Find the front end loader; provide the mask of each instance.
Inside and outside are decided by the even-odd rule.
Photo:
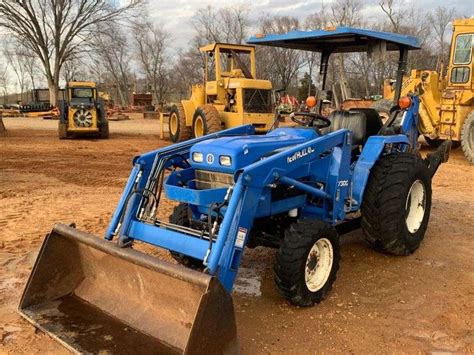
[[[278,249],[274,269],[275,284],[280,294],[292,304],[301,307],[311,306],[327,297],[336,278],[341,256],[339,236],[355,228],[362,228],[367,242],[372,248],[389,254],[409,255],[419,247],[425,235],[431,207],[431,179],[440,164],[448,159],[449,143],[442,145],[437,152],[422,160],[417,151],[418,96],[403,97],[384,126],[375,111],[335,111],[326,117],[317,112],[292,113],[291,118],[299,126],[274,129],[264,135],[258,135],[253,125],[240,126],[181,142],[134,158],[132,171],[103,240],[65,225],[56,225],[44,241],[18,309],[24,317],[72,350],[91,353],[136,351],[140,353],[235,353],[239,351],[231,294],[246,247],[264,246]],[[344,51],[366,50],[369,43],[391,40],[386,49],[398,49],[404,59],[409,49],[419,48],[417,39],[387,33],[345,28],[339,30],[267,36],[250,39],[256,43],[323,50],[323,78],[329,55],[324,49]],[[181,266],[165,262],[133,249],[140,242],[168,250]],[[177,204],[168,220],[157,217],[165,195]],[[403,74],[402,59],[399,76]]]
[[[254,126],[257,132],[264,133],[271,129],[274,119],[274,113],[272,99],[272,85],[270,81],[257,78],[255,51],[255,46],[221,43],[215,43],[199,48],[204,57],[205,67],[204,82],[192,86],[192,96],[171,108],[169,119],[169,137],[174,143],[216,132],[225,129],[250,124]]]
[[[418,69],[412,70],[409,76],[405,77],[402,87],[402,95],[417,92],[420,98],[419,123],[419,130],[429,145],[435,148],[447,140],[452,141],[453,147],[461,147],[466,158],[470,163],[474,165],[474,85],[472,72],[474,71],[473,53],[472,48],[474,44],[474,18],[454,20],[449,62],[445,72],[442,67],[439,72],[435,71]],[[374,104],[386,112],[392,107],[391,101],[395,98],[389,79],[384,86],[384,98]]]

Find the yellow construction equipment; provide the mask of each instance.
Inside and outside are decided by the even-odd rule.
[[[218,43],[213,43],[199,49],[205,54],[205,72],[204,83],[193,85],[190,99],[181,101],[180,105],[174,105],[170,112],[169,127],[170,137],[173,142],[183,141],[194,137],[198,137],[224,129],[246,124],[251,124],[255,127],[257,132],[265,132],[271,128],[274,120],[274,114],[272,106],[272,85],[270,81],[256,79],[255,46]]]
[[[99,97],[95,83],[91,82],[83,82],[76,81],[67,83],[66,92],[66,97],[64,101],[60,101],[59,106],[60,111],[58,128],[59,139],[65,139],[74,136],[93,135],[102,138],[108,138],[109,132],[109,127],[104,106],[103,100]]]
[[[405,96],[410,92],[418,92],[420,96],[419,121],[419,130],[424,135],[427,142],[431,145],[437,147],[445,140],[451,139],[454,147],[461,145],[466,158],[470,163],[474,165],[474,86],[473,73],[474,69],[472,51],[474,43],[474,18],[469,19],[461,19],[453,21],[454,30],[451,43],[449,64],[445,73],[418,69],[412,70],[410,76],[405,77],[402,87],[401,95]],[[379,102],[378,107],[390,103],[394,96],[394,90],[387,80],[384,89],[384,96],[386,100]]]

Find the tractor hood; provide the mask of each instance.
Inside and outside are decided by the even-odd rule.
[[[215,139],[210,139],[193,145],[191,149],[191,166],[196,169],[217,171],[227,173],[232,173],[259,160],[263,157],[277,152],[282,149],[316,138],[318,135],[315,129],[311,128],[278,128],[264,135],[236,136],[223,137]]]

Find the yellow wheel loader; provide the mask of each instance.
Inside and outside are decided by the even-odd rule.
[[[274,114],[272,104],[272,85],[270,81],[257,79],[256,75],[255,52],[255,46],[215,43],[199,48],[205,55],[205,72],[204,83],[193,85],[190,99],[181,101],[180,105],[174,105],[170,111],[169,128],[170,139],[174,142],[178,142],[216,132],[225,129],[251,123],[260,134],[270,130],[274,120]]]
[[[469,162],[474,165],[474,86],[473,73],[474,69],[472,51],[474,43],[474,19],[457,19],[453,23],[454,28],[450,51],[450,57],[446,75],[438,72],[418,69],[412,70],[410,76],[405,77],[401,91],[402,97],[414,91],[420,95],[419,122],[419,130],[429,144],[437,148],[444,140],[452,140],[453,147],[460,146]],[[384,88],[384,98],[374,104],[374,108],[388,113],[395,93],[388,80]]]
[[[100,138],[108,138],[109,132],[109,125],[106,117],[106,113],[103,101],[98,96],[96,84],[92,82],[81,82],[76,81],[67,83],[66,92],[66,100],[59,102],[59,113],[58,134],[60,139],[65,139],[80,136],[96,136]]]

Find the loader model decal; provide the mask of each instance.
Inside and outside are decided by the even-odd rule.
[[[304,157],[314,152],[315,151],[314,148],[310,147],[308,147],[296,152],[292,155],[287,157],[287,163],[292,163],[299,159]]]

